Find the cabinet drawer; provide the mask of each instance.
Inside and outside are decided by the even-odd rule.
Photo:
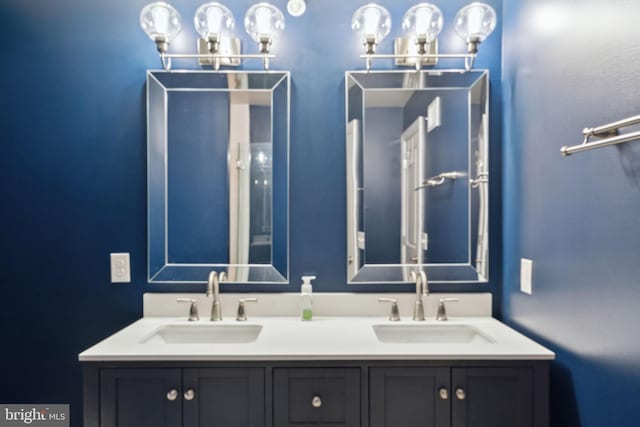
[[[330,424],[335,427],[355,427],[360,425],[360,370],[356,368],[283,368],[274,370],[274,427]]]

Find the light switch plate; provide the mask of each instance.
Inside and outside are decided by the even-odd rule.
[[[427,109],[427,132],[430,132],[437,128],[441,126],[442,122],[441,115],[441,97],[436,97],[429,105]]]
[[[131,283],[130,260],[130,253],[110,253],[111,277],[111,283]]]
[[[532,296],[532,279],[533,261],[529,259],[521,258],[520,275],[520,288],[522,292]]]

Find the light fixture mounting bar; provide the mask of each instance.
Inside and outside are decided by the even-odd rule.
[[[162,54],[160,55],[164,69],[168,71],[171,69],[171,64],[174,59],[180,60],[191,59],[197,59],[201,65],[214,65],[214,69],[217,59],[219,65],[226,65],[235,66],[234,63],[239,63],[243,60],[250,60],[259,59],[263,61],[263,66],[265,71],[269,71],[269,60],[276,57],[276,55],[270,54],[225,54],[227,53],[215,54],[208,53],[204,54]]]
[[[371,70],[373,60],[384,59],[392,59],[398,61],[405,61],[412,59],[415,61],[416,67],[419,71],[420,65],[429,60],[452,59],[463,59],[465,64],[464,71],[471,71],[477,55],[475,54],[423,54],[413,53],[411,54],[363,54],[359,57],[366,60],[366,67],[367,71]]]
[[[426,42],[419,46],[410,37],[400,37],[395,39],[394,44],[394,54],[403,54],[422,55],[420,63],[419,65],[416,57],[407,58],[401,57],[395,59],[395,65],[402,66],[436,66],[439,59],[433,56],[438,54],[438,41],[437,39],[430,42]],[[422,53],[420,50],[422,47]]]

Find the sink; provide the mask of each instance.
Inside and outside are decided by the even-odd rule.
[[[142,341],[143,344],[215,344],[248,343],[256,341],[262,329],[262,325],[166,325],[157,330],[151,335]]]
[[[436,325],[430,324],[428,325],[374,325],[373,328],[378,340],[383,343],[460,343],[469,344],[478,342],[491,343],[495,342],[492,338],[486,335],[474,327],[467,325]]]

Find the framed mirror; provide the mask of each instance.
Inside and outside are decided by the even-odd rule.
[[[349,283],[394,283],[409,282],[413,271],[424,269],[431,283],[488,282],[488,238],[489,200],[488,152],[489,146],[489,80],[487,71],[430,70],[417,72],[413,71],[346,72],[347,230],[347,271]]]
[[[229,282],[244,283],[288,283],[289,257],[289,141],[290,77],[288,72],[149,71],[147,75],[148,197],[148,279],[150,283],[206,283],[210,270],[225,271]]]

